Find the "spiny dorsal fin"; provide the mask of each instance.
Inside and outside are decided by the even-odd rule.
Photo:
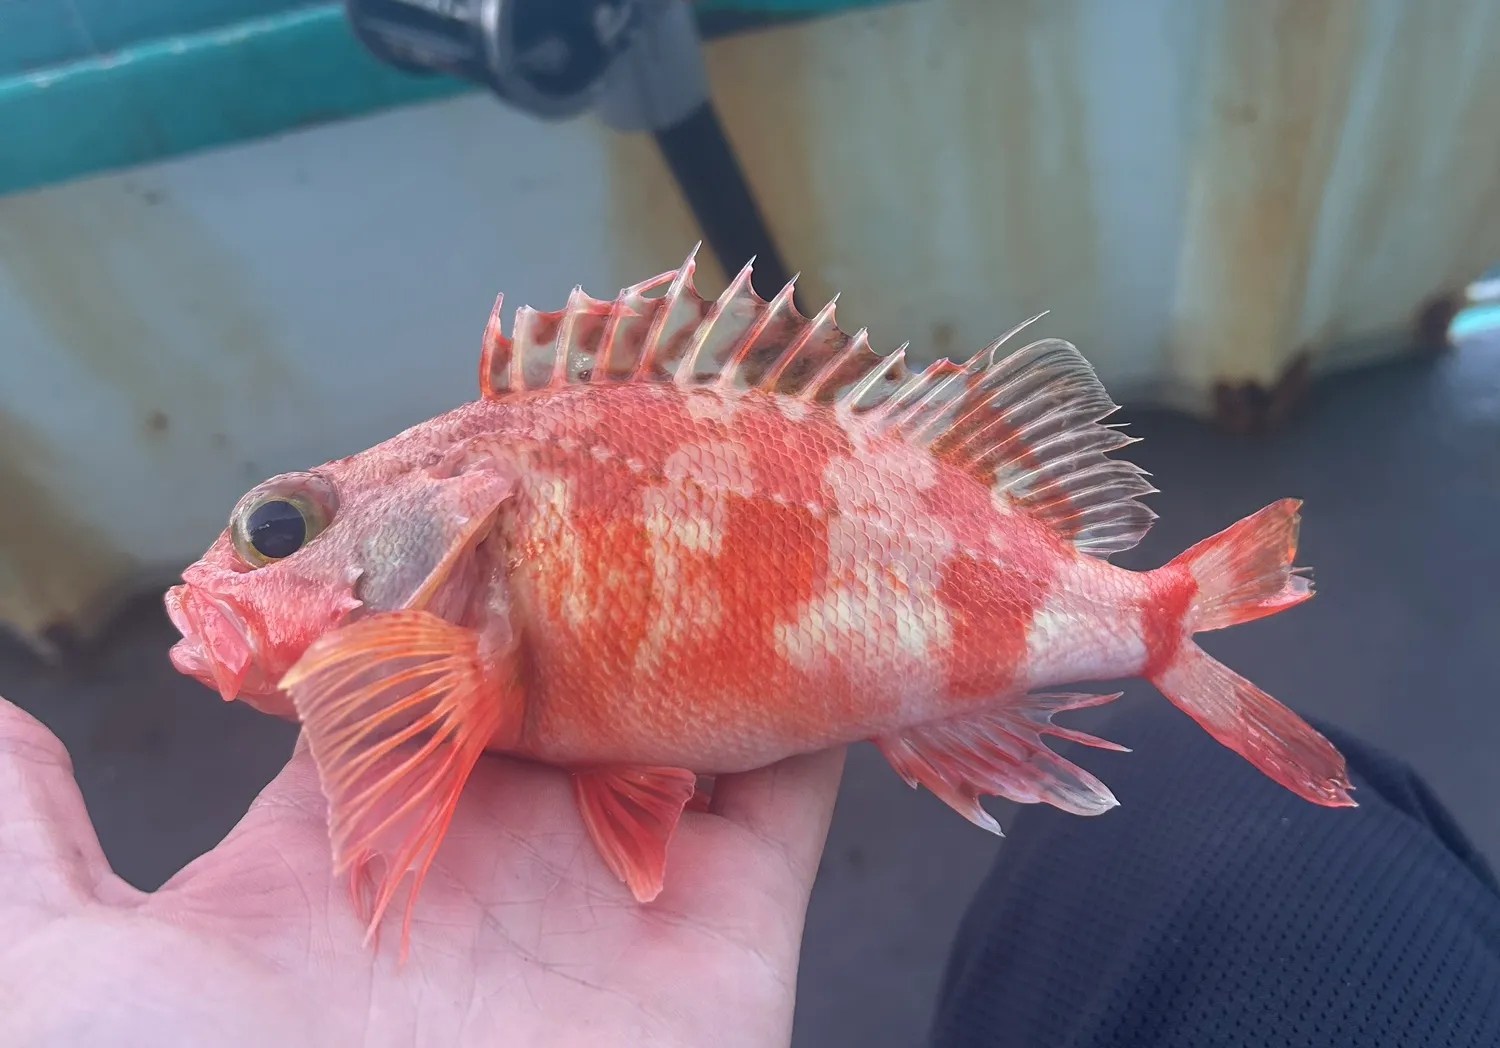
[[[680,267],[623,290],[612,302],[592,298],[576,287],[562,311],[517,310],[511,338],[503,336],[498,297],[485,332],[480,372],[481,394],[487,399],[581,383],[659,382],[690,388],[753,389],[829,406],[841,414],[866,417],[876,428],[923,447],[1002,492],[1018,509],[1044,521],[1086,553],[1102,556],[1130,548],[1145,534],[1156,515],[1136,499],[1155,491],[1137,466],[1105,455],[1135,441],[1102,420],[1117,410],[1089,364],[1070,342],[1044,338],[997,360],[1000,347],[1039,316],[1017,326],[963,364],[941,359],[914,375],[905,362],[906,345],[887,355],[873,350],[864,329],[847,335],[834,320],[836,298],[810,319],[801,315],[791,299],[794,280],[768,302],[753,291],[748,263],[716,300],[703,299],[692,283],[697,246]]]
[[[510,339],[502,333],[501,298],[497,298],[484,334],[480,371],[481,394],[487,399],[575,383],[670,382],[683,386],[714,386],[772,391],[830,404],[841,390],[873,371],[878,382],[866,393],[886,394],[911,376],[900,357],[883,357],[871,349],[863,331],[852,337],[836,327],[833,302],[810,320],[800,315],[791,298],[794,281],[767,303],[750,286],[751,267],[748,263],[715,301],[702,298],[692,283],[697,247],[682,266],[621,291],[613,302],[592,298],[575,287],[564,310],[542,312],[525,306],[517,310]]]

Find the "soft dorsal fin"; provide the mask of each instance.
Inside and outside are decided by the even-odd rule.
[[[1085,553],[1103,557],[1134,547],[1149,529],[1157,514],[1137,500],[1157,490],[1144,479],[1147,473],[1131,462],[1109,458],[1107,453],[1138,441],[1101,421],[1117,410],[1089,363],[1071,343],[1056,339],[1037,340],[996,361],[997,350],[1022,324],[962,365],[939,359],[876,408],[880,427],[898,434],[908,443],[929,448],[937,457],[993,485],[1019,509],[1043,521]]]
[[[480,370],[480,391],[487,400],[567,385],[657,381],[687,388],[753,389],[822,404],[870,423],[955,465],[1003,493],[1016,508],[1043,521],[1086,553],[1104,557],[1137,544],[1156,516],[1136,499],[1155,491],[1137,466],[1105,456],[1135,441],[1102,420],[1117,410],[1088,362],[1072,344],[1057,339],[1040,339],[999,359],[999,347],[1039,317],[1017,326],[963,364],[940,359],[917,375],[905,364],[906,345],[887,355],[872,349],[864,329],[849,335],[834,322],[835,299],[810,319],[801,315],[791,299],[794,280],[768,302],[753,291],[748,263],[716,300],[703,299],[692,284],[696,246],[681,267],[622,290],[613,301],[594,299],[576,287],[562,310],[543,312],[527,307],[517,309],[511,337],[503,335],[499,297],[486,326]]]

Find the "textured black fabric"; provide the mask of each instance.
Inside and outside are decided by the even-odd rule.
[[[996,866],[971,904],[947,966],[931,1039],[936,1048],[1135,1048],[1388,1048],[1493,1048],[1500,1045],[1500,889],[1486,864],[1420,778],[1403,764],[1327,725],[1318,725],[1348,757],[1358,808],[1330,810],[1311,805],[1271,782],[1160,699],[1138,702],[1109,722],[1106,735],[1135,750],[1127,755],[1067,746],[1068,754],[1109,783],[1122,807],[1088,820],[1034,804],[1012,817]]]

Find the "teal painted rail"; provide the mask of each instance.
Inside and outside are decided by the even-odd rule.
[[[448,78],[410,75],[380,63],[365,51],[349,31],[340,5],[291,0],[0,0],[0,195],[474,89],[471,85]],[[696,5],[706,14],[810,15],[877,4],[886,0],[714,0]]]

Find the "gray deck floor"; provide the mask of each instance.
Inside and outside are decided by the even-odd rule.
[[[1289,614],[1208,637],[1206,647],[1274,694],[1302,710],[1327,717],[1409,760],[1424,773],[1491,859],[1500,858],[1500,700],[1495,693],[1500,644],[1500,337],[1491,335],[1432,365],[1402,364],[1336,379],[1317,389],[1285,432],[1260,442],[1219,437],[1186,419],[1124,411],[1146,442],[1128,450],[1165,491],[1150,501],[1163,517],[1141,548],[1119,560],[1133,568],[1153,565],[1271,500],[1290,495],[1306,498],[1301,561],[1316,567],[1319,597]],[[59,670],[40,667],[19,651],[0,647],[0,692],[46,721],[67,743],[103,845],[121,876],[152,888],[221,837],[290,752],[293,728],[217,698],[171,670],[166,654],[174,633],[153,599],[131,612],[98,651]],[[800,1048],[879,1047],[921,1043],[946,949],[959,915],[1001,845],[923,793],[909,792],[868,746],[853,751],[810,917],[801,979],[796,1041]],[[1121,702],[1166,701],[1139,684]]]

